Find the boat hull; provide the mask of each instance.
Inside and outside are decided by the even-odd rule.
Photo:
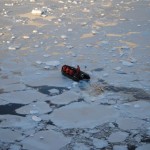
[[[86,81],[90,80],[90,76],[86,73],[82,71],[80,71],[80,72],[77,76],[76,71],[77,69],[71,66],[65,65],[63,66],[62,67],[61,71],[63,75],[75,81],[79,82],[81,80],[86,80]],[[75,73],[72,75],[70,75],[65,72],[64,73],[63,67],[65,66],[74,71]]]

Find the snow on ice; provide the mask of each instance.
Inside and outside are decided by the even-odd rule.
[[[102,149],[125,150],[133,149],[138,150],[146,150],[150,149],[149,138],[150,140],[150,82],[149,64],[150,30],[149,25],[150,17],[149,0],[145,1],[124,1],[120,0],[116,1],[105,0],[101,1],[75,0],[53,0],[50,4],[48,0],[41,1],[35,0],[14,0],[11,2],[4,0],[0,2],[0,89],[0,148],[15,150],[24,149],[29,150],[33,149],[40,150],[65,150],[69,149],[76,150]],[[80,65],[81,70],[90,74],[91,78],[89,82],[82,81],[78,82],[74,82],[61,74],[61,66],[65,64],[75,66]]]

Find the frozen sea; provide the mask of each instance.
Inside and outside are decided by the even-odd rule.
[[[150,0],[0,0],[0,150],[150,150]],[[65,64],[75,66],[80,65],[81,70],[88,73],[91,77],[90,81],[85,81],[75,82],[61,74],[61,67]]]

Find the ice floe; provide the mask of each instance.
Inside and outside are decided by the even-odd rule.
[[[0,115],[0,119],[2,120],[0,126],[1,127],[16,128],[21,128],[23,130],[30,130],[34,129],[37,125],[31,118],[31,116],[24,117],[13,115]]]
[[[141,120],[133,118],[118,118],[117,121],[116,121],[119,126],[119,128],[123,129],[124,130],[129,130],[136,129],[142,127],[142,124],[145,123]]]
[[[134,64],[128,61],[122,61],[122,64],[125,66],[132,67],[133,65]]]
[[[78,95],[76,92],[71,91],[67,91],[62,94],[57,96],[53,96],[50,100],[52,103],[57,104],[68,104],[75,101],[78,101],[79,97],[79,93]]]
[[[50,89],[49,91],[51,95],[55,95],[59,94],[59,90],[57,89]]]
[[[149,118],[150,114],[150,110],[149,112],[150,107],[150,103],[148,101],[144,101],[138,100],[140,101],[130,102],[130,105],[128,107],[122,106],[121,105],[121,109],[127,113],[131,114],[128,116],[135,118],[144,119]],[[137,107],[138,106],[140,107]]]
[[[17,113],[20,114],[42,114],[47,113],[52,111],[52,110],[46,102],[37,102],[27,105],[24,106],[16,110]]]
[[[30,0],[30,2],[36,2],[36,0]]]
[[[43,1],[33,0],[13,0],[10,2],[3,0],[0,7],[2,8],[0,17],[1,21],[0,34],[1,39],[0,44],[0,127],[0,148],[13,150],[28,149],[45,150],[54,149],[72,149],[77,150],[102,149],[125,150],[129,149],[144,150],[149,149],[150,124],[149,81],[149,32],[148,28],[149,22],[149,4],[148,0],[143,2],[138,0],[134,0],[127,2],[122,0],[115,2],[108,0],[97,1],[95,0],[69,0],[65,1],[61,0],[53,0],[49,5],[47,0]],[[90,82],[74,82],[61,74],[61,65],[65,64],[85,66],[85,70],[92,76]]]
[[[33,121],[40,122],[42,119],[40,117],[33,115],[32,118]]]
[[[115,132],[111,134],[108,138],[108,141],[113,143],[120,142],[124,141],[128,136],[128,134],[129,133],[125,132],[117,131],[119,132]]]
[[[17,131],[13,131],[10,129],[0,129],[0,134],[2,138],[1,137],[1,141],[6,142],[15,142],[17,140],[21,140],[22,138],[22,137],[21,133]]]
[[[69,143],[71,139],[68,136],[68,138],[63,136],[62,134],[52,130],[47,130],[49,131],[40,131],[33,135],[33,137],[29,137],[27,138],[22,141],[21,140],[21,144],[22,144],[24,149],[33,149],[40,150],[44,148],[46,150],[46,149],[48,150],[49,148],[54,149],[59,149]],[[41,138],[42,136],[42,140]]]
[[[83,102],[80,102],[80,106],[78,102],[77,102],[70,105],[57,109],[51,114],[50,115],[51,120],[58,126],[62,127],[63,128],[74,128],[72,127],[79,128],[77,127],[84,128],[92,128],[96,126],[104,123],[108,121],[113,121],[119,115],[117,111],[112,107],[106,106],[87,104]]]
[[[75,143],[75,145],[73,147],[74,150],[79,150],[80,149],[85,150],[89,150],[89,146],[84,145],[86,144],[80,143]]]
[[[141,146],[140,146],[135,149],[137,150],[149,150],[150,148],[150,144],[146,144]]]
[[[1,94],[1,98],[5,100],[10,102],[11,103],[27,104],[28,104],[34,101],[40,101],[45,100],[47,99],[47,95],[46,97],[45,95],[38,92],[36,91],[29,90],[25,91],[18,91],[10,93],[7,93]]]
[[[11,50],[16,50],[21,48],[21,46],[19,45],[11,45],[13,46],[9,46],[8,49]]]
[[[128,150],[127,146],[125,145],[114,145],[113,148],[113,150]]]
[[[108,142],[106,140],[102,139],[98,139],[94,138],[93,141],[93,143],[96,148],[100,148],[100,149],[108,146]]]
[[[56,61],[50,61],[44,62],[47,66],[51,66],[56,67],[60,65],[60,61],[54,60]]]
[[[63,39],[67,39],[67,36],[65,35],[61,35],[62,40]]]
[[[29,39],[31,37],[26,35],[25,35],[21,38],[25,39]]]
[[[31,13],[34,15],[42,15],[43,14],[43,10],[35,8],[36,9],[33,9]]]

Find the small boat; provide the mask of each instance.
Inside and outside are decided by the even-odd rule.
[[[88,80],[86,81],[90,80],[90,76],[86,73],[82,71],[81,72],[79,66],[76,68],[71,66],[65,65],[63,65],[61,69],[62,74],[67,77],[73,80],[79,82],[77,81],[84,80]],[[66,70],[67,67],[68,70]]]

